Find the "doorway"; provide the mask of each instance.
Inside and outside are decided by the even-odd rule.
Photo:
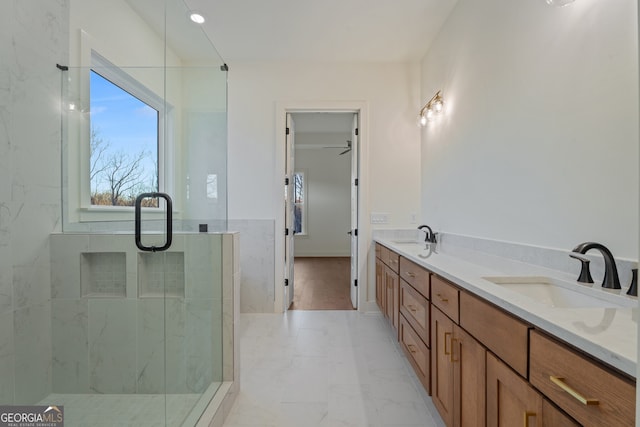
[[[358,112],[300,112],[287,115],[287,172],[288,182],[285,200],[285,285],[285,305],[291,309],[357,309],[358,235]]]

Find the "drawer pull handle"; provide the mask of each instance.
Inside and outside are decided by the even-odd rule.
[[[559,387],[584,405],[599,405],[599,400],[591,398],[586,398],[579,393],[564,382],[566,380],[562,377],[550,376],[550,380]]]
[[[443,297],[442,294],[438,293],[436,294],[438,298],[439,298],[441,302],[448,302],[448,299]]]
[[[529,427],[529,418],[531,417],[535,417],[537,413],[533,412],[527,411],[524,414],[524,427]]]
[[[415,273],[411,272],[407,272],[406,274],[411,278],[415,278],[416,277]]]
[[[417,351],[414,345],[412,344],[408,344],[407,346],[409,350],[410,353],[413,354],[417,353]]]
[[[413,305],[407,305],[408,309],[413,312],[416,312],[417,310],[417,308]]]
[[[452,333],[448,332],[445,332],[444,335],[444,354],[447,355],[451,355],[451,350],[447,351],[447,337],[451,337]]]

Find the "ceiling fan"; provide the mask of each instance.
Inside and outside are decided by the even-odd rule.
[[[347,147],[345,147],[346,149],[340,153],[338,154],[341,155],[346,154],[352,150],[352,142],[351,140],[347,140]]]
[[[346,140],[347,145],[345,146],[326,146],[322,148],[340,148],[345,150],[341,152],[340,151],[339,155],[343,155],[351,151],[352,149],[352,141],[350,140]]]

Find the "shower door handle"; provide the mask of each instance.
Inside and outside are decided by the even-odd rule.
[[[152,192],[150,193],[142,193],[137,196],[135,203],[135,241],[136,245],[141,251],[154,252],[166,251],[171,246],[172,240],[172,200],[168,194],[157,192]],[[141,209],[142,201],[147,198],[163,198],[166,202],[166,215],[165,219],[166,225],[165,245],[159,247],[153,246],[146,246],[142,244],[141,237]]]

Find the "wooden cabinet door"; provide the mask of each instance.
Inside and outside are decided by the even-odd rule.
[[[398,273],[394,271],[389,267],[385,267],[385,277],[386,291],[385,304],[386,316],[389,320],[397,334],[399,321],[399,278]]]
[[[384,265],[380,258],[376,258],[375,266],[376,270],[375,280],[376,282],[376,301],[382,313],[386,315],[385,303],[385,299],[386,293],[385,286]]]
[[[454,384],[454,427],[485,427],[486,417],[485,402],[486,394],[486,349],[470,335],[456,325],[454,329],[453,348]]]
[[[515,426],[534,427],[543,427],[542,410],[542,396],[537,392],[522,378],[492,354],[487,352],[486,397],[487,427],[511,427]]]
[[[444,421],[447,426],[453,426],[454,418],[454,384],[452,346],[452,342],[454,330],[454,322],[432,304],[431,309],[431,389],[433,402]]]
[[[570,417],[554,406],[550,402],[543,398],[543,417],[542,425],[545,427],[580,427],[580,425]]]

